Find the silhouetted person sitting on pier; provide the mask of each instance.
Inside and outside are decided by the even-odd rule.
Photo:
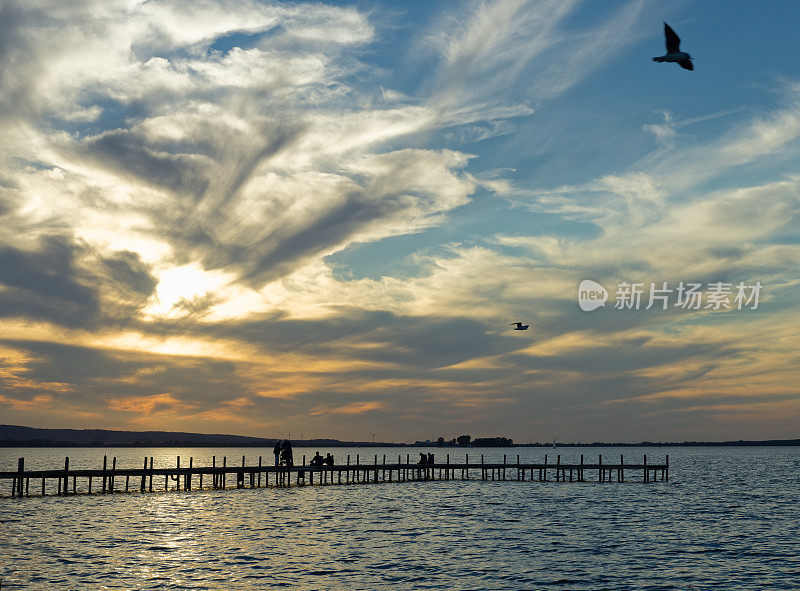
[[[311,460],[310,462],[310,466],[322,466],[324,463],[324,458],[320,455],[321,454],[317,451],[315,455]]]
[[[275,466],[280,466],[281,444],[280,440],[277,440],[274,447],[273,452],[275,460]]]
[[[281,456],[281,463],[289,467],[293,467],[293,455],[292,448],[291,444],[289,440],[285,440],[282,447]]]
[[[420,453],[420,459],[418,463],[420,465],[425,465],[427,462],[427,457],[425,453],[421,452]]]
[[[324,457],[323,463],[324,465],[333,466],[334,464],[334,457],[329,453],[327,453],[325,459]]]
[[[427,457],[427,464],[434,464],[434,455],[433,453],[429,453]]]

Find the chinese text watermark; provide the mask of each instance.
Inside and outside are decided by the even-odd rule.
[[[763,286],[760,281],[750,286],[743,282],[737,284],[722,282],[700,283],[679,281],[677,285],[664,282],[621,282],[617,284],[613,308],[617,310],[649,310],[653,308],[667,310],[673,307],[685,310],[758,310],[760,293]],[[610,293],[600,284],[588,279],[582,281],[578,288],[578,304],[583,311],[591,311],[604,306]]]

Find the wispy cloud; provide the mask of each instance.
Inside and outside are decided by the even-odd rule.
[[[548,184],[535,152],[521,171],[501,162],[494,172],[481,169],[523,120],[532,125],[564,101],[643,38],[648,6],[636,0],[583,20],[586,3],[543,0],[503,0],[449,5],[409,43],[428,47],[420,81],[394,87],[397,47],[382,47],[382,20],[346,6],[226,0],[73,4],[7,0],[0,7],[0,287],[0,404],[16,422],[97,424],[261,433],[302,421],[339,437],[378,421],[388,432],[430,436],[446,413],[455,428],[486,434],[558,427],[563,437],[628,431],[634,439],[660,428],[659,412],[721,417],[733,424],[750,408],[760,413],[763,430],[783,425],[779,411],[796,383],[797,251],[798,179],[786,163],[796,161],[800,119],[796,85],[786,83],[782,104],[749,117],[737,109],[717,109],[689,117],[652,107],[628,126],[652,145],[651,133],[660,140],[655,150],[591,176]],[[764,300],[781,312],[754,317],[699,314],[583,315],[573,303],[577,283],[586,276],[611,284],[618,280],[760,280],[769,284]],[[327,258],[363,247],[372,261],[395,257],[396,243],[406,249],[406,272],[346,275]],[[582,167],[586,157],[562,141],[553,146]],[[528,334],[506,332],[510,322],[525,319],[534,325]],[[719,126],[698,140],[690,126],[713,121]],[[696,432],[706,423],[686,421],[671,433]],[[581,129],[581,141],[591,144],[604,129]]]

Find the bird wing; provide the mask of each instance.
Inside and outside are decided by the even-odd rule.
[[[680,39],[671,27],[664,21],[664,29],[666,44],[666,49],[667,53],[676,53],[680,51],[679,47],[680,43]]]
[[[689,70],[693,70],[693,64],[691,60],[685,59],[687,60],[681,60],[677,62],[682,68]]]

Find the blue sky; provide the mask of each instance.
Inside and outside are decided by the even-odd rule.
[[[77,7],[49,0],[0,3],[0,408],[7,423],[35,426],[178,430],[273,435],[291,432],[346,439],[405,440],[466,433],[538,440],[736,439],[798,437],[798,156],[800,149],[800,69],[795,58],[797,8],[788,3],[604,2],[521,0],[446,2],[267,3],[254,0],[122,2]],[[622,282],[762,284],[758,309],[615,309],[616,287]],[[663,20],[670,23],[696,61],[692,72],[650,58],[664,53]],[[610,292],[607,306],[588,313],[579,309],[577,287],[582,279],[596,280]],[[517,319],[533,326],[523,333],[510,330]]]

